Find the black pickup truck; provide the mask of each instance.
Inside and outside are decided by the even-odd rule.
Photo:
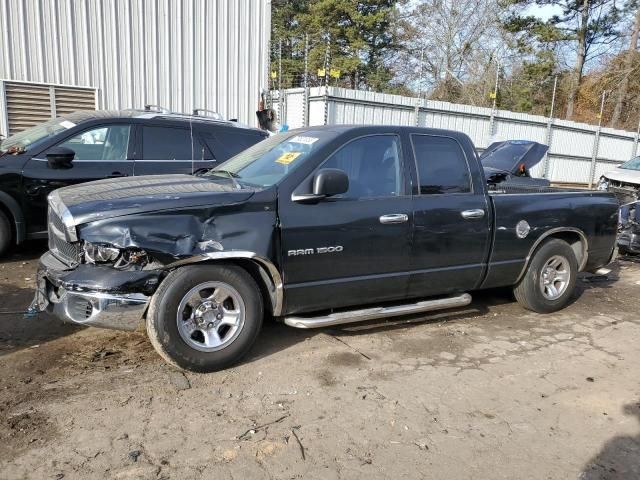
[[[517,300],[526,308],[543,314],[563,308],[570,300],[579,271],[593,271],[609,263],[614,254],[618,207],[614,195],[604,192],[498,185],[489,192],[483,170],[470,138],[459,132],[406,127],[333,126],[302,129],[270,137],[200,176],[174,175],[104,180],[55,190],[49,198],[49,251],[41,257],[33,311],[49,310],[64,320],[83,325],[135,330],[144,320],[150,340],[160,355],[176,366],[197,371],[210,371],[227,367],[247,353],[257,337],[265,314],[296,328],[312,328],[468,305],[471,291],[493,287],[513,287]]]

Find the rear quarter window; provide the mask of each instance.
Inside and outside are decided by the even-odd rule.
[[[266,137],[258,132],[246,131],[236,128],[220,128],[213,131],[203,131],[201,135],[207,146],[212,152],[217,161],[223,161],[228,159],[243,151],[261,141]]]

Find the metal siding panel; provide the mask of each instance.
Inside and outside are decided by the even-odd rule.
[[[267,45],[270,35],[270,0],[85,0],[67,1],[45,0],[3,0],[0,4],[0,78],[21,81],[96,87],[99,91],[99,105],[105,109],[140,107],[147,103],[159,104],[176,111],[188,112],[197,107],[219,111],[225,117],[236,117],[242,122],[256,125],[255,112],[259,92],[266,84]]]
[[[600,140],[600,145],[598,151],[598,158],[612,160],[619,162],[623,162],[627,160],[631,157],[634,143],[634,134],[630,134],[626,137],[620,136],[610,136],[604,133],[601,133]]]

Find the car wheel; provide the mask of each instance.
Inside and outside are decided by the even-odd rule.
[[[569,302],[574,290],[578,271],[576,256],[569,244],[559,239],[552,239],[541,245],[536,251],[522,279],[514,288],[514,294],[518,302],[525,308],[538,313],[550,313],[564,308]]]
[[[9,219],[5,213],[0,210],[0,256],[4,255],[10,247],[12,238],[12,232],[11,223]]]
[[[169,363],[180,368],[198,372],[210,372],[226,368],[236,363],[249,351],[256,339],[261,327],[264,315],[262,297],[258,286],[252,277],[242,268],[231,265],[200,265],[183,267],[170,273],[164,280],[152,298],[146,318],[147,333],[156,351]]]

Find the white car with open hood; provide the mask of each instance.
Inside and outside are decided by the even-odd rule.
[[[624,163],[618,167],[604,174],[599,180],[597,187],[600,190],[614,192],[622,204],[634,202],[640,199],[640,155]]]

